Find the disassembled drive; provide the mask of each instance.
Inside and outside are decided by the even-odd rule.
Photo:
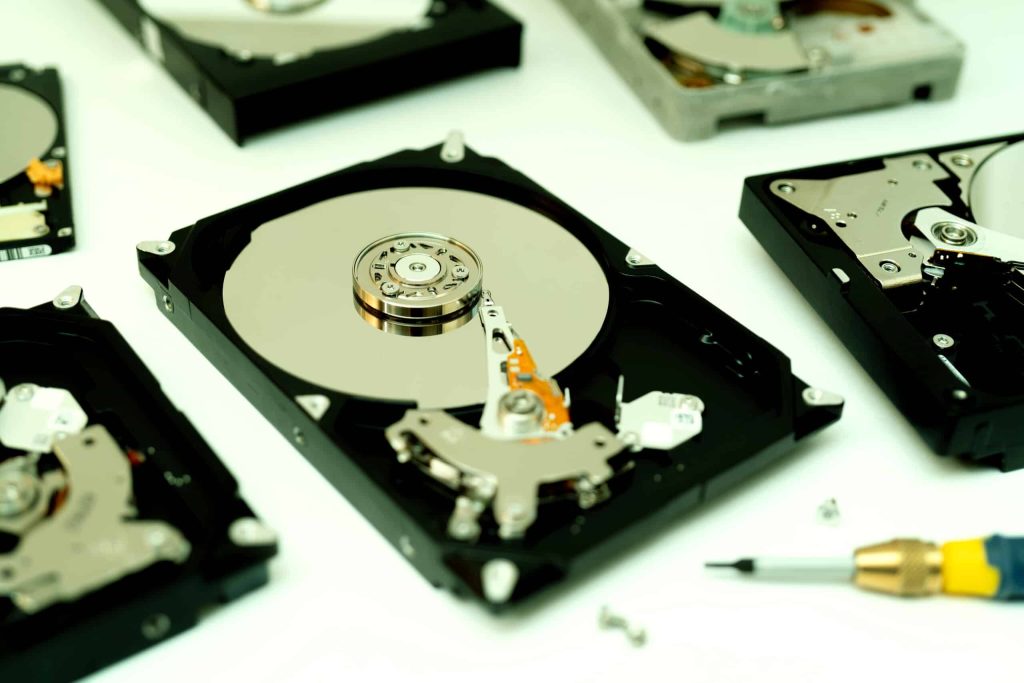
[[[45,256],[72,249],[75,242],[68,177],[68,156],[64,130],[61,88],[57,72],[51,68],[38,70],[22,65],[0,66],[0,109],[4,123],[0,131],[0,262]]]
[[[140,269],[166,315],[432,583],[500,605],[516,602],[608,556],[780,457],[797,440],[839,418],[843,400],[796,380],[786,357],[543,189],[499,161],[474,154],[454,133],[444,145],[423,151],[408,151],[335,173],[204,220],[163,240],[139,245]]]
[[[491,68],[519,66],[522,25],[488,0],[99,0],[237,144],[262,132],[419,87]]]
[[[670,134],[683,141],[712,137],[723,122],[758,121],[777,123],[903,103],[913,100],[948,99],[954,94],[963,58],[963,47],[956,39],[929,19],[909,0],[617,0],[560,0]]]
[[[1024,136],[1018,135],[748,178],[744,192],[740,217],[937,453],[965,458],[1007,470],[1024,467],[1024,273],[1024,235],[1017,226],[1024,204],[1019,187],[1024,168]]]
[[[276,553],[276,538],[238,497],[236,483],[194,429],[161,392],[158,384],[111,325],[95,318],[78,287],[70,287],[48,304],[30,310],[0,309],[0,681],[62,681],[76,679],[194,626],[202,611],[261,586],[267,579],[266,561]]]

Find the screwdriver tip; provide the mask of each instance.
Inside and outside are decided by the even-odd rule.
[[[754,562],[750,559],[741,559],[731,563],[723,562],[711,562],[705,563],[705,568],[716,569],[720,568],[729,569],[733,569],[745,573],[752,573],[754,570]]]

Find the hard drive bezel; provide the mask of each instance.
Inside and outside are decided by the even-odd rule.
[[[808,215],[771,195],[770,184],[782,178],[826,178],[882,168],[882,159],[915,154],[928,154],[939,164],[938,154],[980,145],[1024,140],[1024,135],[1009,135],[749,177],[745,180],[739,216],[752,233],[902,413],[913,424],[930,448],[940,455],[953,456],[1008,471],[1024,467],[1024,396],[997,396],[974,390],[966,401],[956,398],[955,392],[964,388],[871,276],[837,238],[815,240],[799,227]]]
[[[430,28],[391,34],[369,42],[335,50],[325,50],[287,64],[274,65],[271,60],[256,58],[244,63],[218,49],[188,40],[167,24],[147,14],[135,0],[98,0],[238,145],[255,135],[343,109],[435,83],[494,68],[520,65],[522,24],[488,0],[460,0],[446,3],[449,8]]]
[[[521,174],[497,160],[480,156],[468,149],[459,163],[442,161],[442,146],[426,150],[403,152],[320,178],[209,218],[171,235],[172,250],[161,254],[147,247],[139,251],[140,273],[154,290],[160,309],[370,522],[434,585],[483,598],[476,565],[496,556],[515,560],[522,576],[510,603],[516,603],[569,574],[586,569],[780,457],[797,440],[839,419],[842,405],[809,405],[801,398],[806,385],[790,374],[789,359],[655,266],[645,264],[641,275],[626,261],[629,248]],[[248,241],[251,230],[278,216],[341,194],[403,184],[454,188],[491,194],[537,210],[565,226],[589,248],[608,273],[629,280],[642,298],[648,287],[656,299],[666,294],[697,321],[712,321],[717,335],[755,351],[764,375],[750,380],[751,392],[770,404],[757,421],[728,435],[732,442],[719,444],[716,461],[701,461],[687,468],[678,481],[660,488],[646,480],[620,495],[620,512],[597,513],[595,523],[576,536],[567,529],[544,530],[539,541],[514,541],[496,548],[462,543],[449,538],[436,518],[434,493],[423,484],[422,473],[398,463],[394,455],[377,457],[365,455],[386,446],[382,428],[399,420],[411,404],[380,402],[345,396],[302,381],[272,366],[246,346],[227,322],[219,292],[225,269]],[[611,337],[607,325],[580,359],[557,377],[561,384],[574,387],[574,406],[587,361],[595,361]],[[305,411],[295,398],[311,394],[326,395],[332,408],[318,420]],[[371,445],[359,441],[360,436],[333,429],[344,414],[345,424],[372,425],[380,429]],[[448,411],[471,422],[480,405]],[[626,315],[612,303],[607,316]],[[609,381],[607,401],[610,406],[614,388]]]

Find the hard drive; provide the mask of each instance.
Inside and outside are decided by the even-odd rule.
[[[267,560],[277,552],[275,536],[238,496],[236,482],[181,413],[172,406],[154,379],[111,324],[96,318],[77,287],[68,288],[47,304],[28,310],[0,308],[0,681],[64,681],[76,679],[187,630],[213,605],[237,598],[267,582]]]
[[[747,178],[740,214],[745,223],[881,387],[936,452],[1008,470],[1024,467],[1024,277],[1024,233],[1017,227],[1024,204],[1019,186],[1024,167],[1024,135],[1014,135]]]
[[[493,68],[519,66],[522,25],[489,0],[99,0],[238,145],[256,134],[426,85]]]
[[[954,94],[963,58],[963,48],[959,41],[925,15],[912,0],[650,0],[560,0],[609,61],[673,137],[688,141],[712,137],[723,124],[738,122],[781,123],[920,100],[946,100]]]
[[[55,69],[34,69],[20,64],[0,65],[0,114],[3,124],[0,134],[0,262],[45,256],[72,249],[75,242],[68,172],[68,156],[60,81]]]
[[[454,133],[443,145],[364,163],[211,217],[159,241],[139,244],[141,274],[154,290],[159,308],[376,527],[432,583],[501,607],[516,603],[601,561],[780,458],[793,444],[840,417],[842,399],[793,377],[788,358],[545,190],[496,159],[478,156]]]

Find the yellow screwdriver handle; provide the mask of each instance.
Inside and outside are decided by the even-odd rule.
[[[1024,538],[1012,538],[995,535],[990,537],[949,542],[942,546],[943,561],[942,566],[943,591],[950,594],[978,596],[1001,600],[1024,600]]]

